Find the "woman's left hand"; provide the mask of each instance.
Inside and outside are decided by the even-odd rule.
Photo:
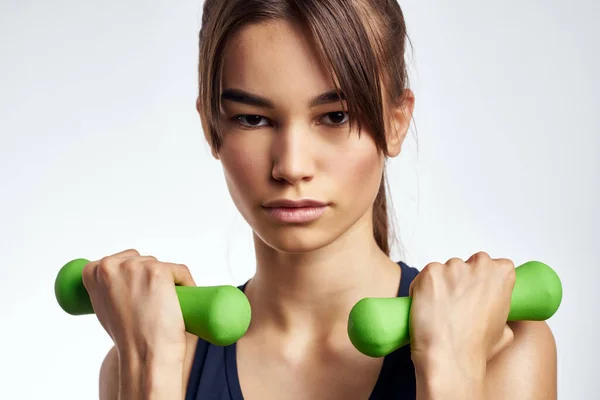
[[[487,362],[511,343],[513,338],[513,333],[506,323],[510,309],[511,296],[515,281],[515,264],[509,259],[493,259],[484,252],[478,252],[465,261],[454,257],[445,263],[430,263],[420,272],[411,284],[410,293],[412,300],[410,320],[412,357],[418,376],[426,380],[435,377],[437,383],[443,375],[445,380],[472,381],[475,386],[482,386]]]

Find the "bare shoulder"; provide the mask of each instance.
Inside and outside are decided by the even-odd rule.
[[[99,386],[99,400],[113,400],[118,398],[119,388],[119,356],[117,348],[114,345],[108,352],[103,361],[100,369]],[[194,359],[198,338],[197,336],[187,333],[186,332],[187,346],[186,355],[184,365],[184,374],[183,378],[185,383],[188,382]]]
[[[489,362],[486,380],[487,394],[487,399],[542,399],[546,400],[557,399],[557,365],[556,346],[553,334],[545,321],[518,321],[508,323],[514,333],[513,343],[506,349]]]

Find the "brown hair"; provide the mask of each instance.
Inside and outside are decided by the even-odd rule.
[[[408,75],[404,58],[405,44],[407,37],[403,13],[396,0],[206,0],[203,7],[202,24],[199,35],[199,93],[200,115],[203,131],[209,133],[211,147],[218,152],[222,143],[222,134],[219,127],[222,54],[228,38],[243,25],[271,20],[285,20],[302,23],[312,34],[320,55],[326,62],[332,81],[336,76],[340,84],[335,86],[336,90],[343,93],[348,106],[350,131],[357,123],[359,136],[364,123],[372,133],[377,148],[387,156],[386,130],[387,126],[383,106],[383,96],[387,96],[388,104],[398,106],[403,100],[404,89],[408,87]],[[385,168],[373,208],[374,237],[379,247],[389,256],[390,251]]]

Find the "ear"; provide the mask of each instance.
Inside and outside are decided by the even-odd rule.
[[[211,139],[208,130],[204,129],[203,128],[205,139],[211,148],[211,153],[214,158],[218,160],[219,160],[219,155],[211,144]],[[196,100],[196,109],[200,116],[201,114],[200,97],[198,96]]]
[[[404,90],[402,102],[400,102],[400,106],[392,107],[391,112],[391,130],[386,137],[389,157],[395,157],[399,155],[401,151],[402,145],[408,131],[413,113],[415,100],[414,93],[408,88]]]

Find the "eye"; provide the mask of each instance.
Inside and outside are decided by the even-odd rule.
[[[240,125],[246,129],[254,129],[259,128],[266,125],[258,125],[262,119],[268,120],[268,118],[259,115],[241,114],[233,117],[232,120],[237,122]],[[329,118],[332,122],[330,123],[326,123],[326,125],[330,125],[334,127],[344,126],[349,120],[347,111],[335,111],[323,115],[321,119],[325,119]]]
[[[253,115],[241,114],[243,115],[238,115],[234,117],[233,116],[233,120],[238,122],[241,125],[247,128],[253,129],[265,125],[257,125],[260,121],[262,118],[266,119],[267,118],[257,115]],[[244,118],[246,121],[246,123],[243,122]]]
[[[345,125],[348,120],[348,113],[344,111],[334,111],[336,112],[331,112],[324,115],[325,118],[329,118],[334,121],[329,125],[337,126],[341,126]]]

